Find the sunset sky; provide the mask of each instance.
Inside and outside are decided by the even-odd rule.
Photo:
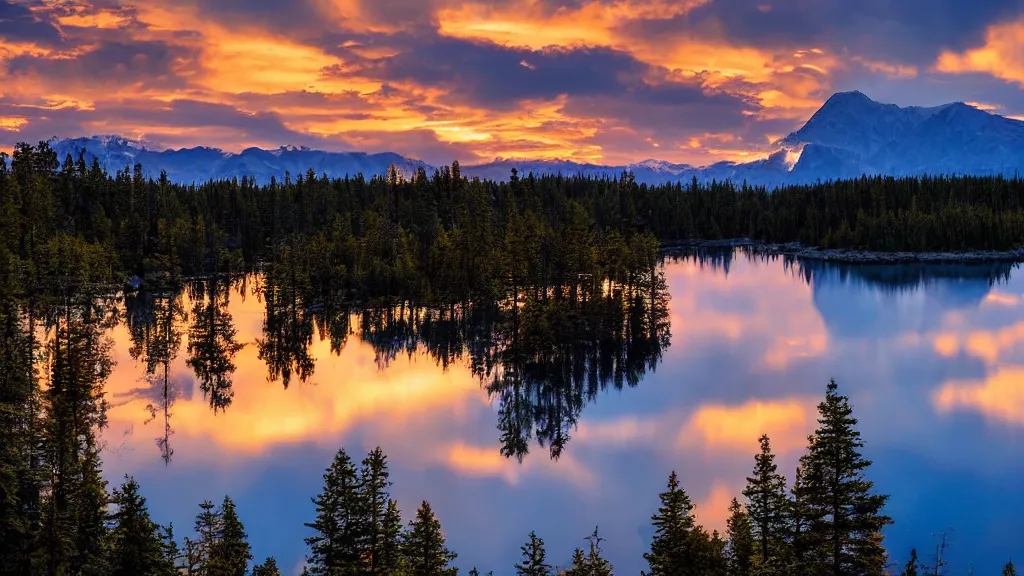
[[[960,100],[1006,115],[1024,115],[1024,4],[1019,0],[938,1],[927,0],[595,0],[0,0],[0,151],[20,141],[114,133],[173,148],[206,145],[233,151],[290,144],[333,150],[393,151],[433,162],[481,162],[499,158],[559,158],[620,164],[650,158],[698,164],[758,157],[773,141],[799,126],[834,91],[858,89],[885,103],[931,105]]]

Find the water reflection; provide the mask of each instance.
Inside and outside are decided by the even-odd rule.
[[[125,303],[126,322],[112,330],[119,362],[108,388],[123,402],[110,410],[108,435],[126,448],[104,457],[110,478],[130,471],[140,479],[157,519],[188,527],[196,502],[233,495],[259,555],[276,555],[288,569],[297,568],[303,555],[301,523],[313,517],[309,497],[317,492],[323,469],[341,444],[355,451],[381,445],[392,461],[395,493],[407,516],[424,497],[433,503],[464,569],[474,565],[506,574],[517,558],[519,544],[533,528],[546,540],[554,562],[565,563],[579,540],[599,524],[617,573],[638,573],[649,534],[648,521],[667,471],[677,468],[704,524],[722,529],[730,498],[739,494],[761,432],[771,433],[782,471],[791,472],[815,423],[815,406],[829,377],[836,377],[857,408],[877,486],[893,495],[888,513],[897,520],[886,539],[896,562],[912,547],[930,548],[930,533],[955,527],[950,569],[964,573],[972,560],[977,573],[996,573],[1008,555],[1023,556],[1015,521],[1024,511],[1018,480],[1024,471],[1024,414],[1024,276],[1014,267],[841,267],[731,252],[709,252],[665,259],[666,291],[607,292],[584,303],[533,298],[515,307],[472,306],[429,309],[400,301],[359,310],[310,289],[251,278],[193,288],[176,297],[187,319],[162,295]],[[163,354],[160,318],[175,317],[185,351],[209,341],[212,351],[239,346],[221,380],[203,377],[186,360],[218,354]],[[151,442],[173,411],[175,460],[165,468]],[[211,411],[212,390],[231,390],[231,402]],[[203,337],[219,324],[234,326],[232,336]],[[157,408],[157,420],[147,425],[149,404]],[[531,445],[543,445],[544,453],[528,454]]]

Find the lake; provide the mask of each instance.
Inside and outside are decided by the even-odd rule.
[[[185,318],[203,314],[202,293],[184,297],[176,314],[180,343],[168,366],[166,396],[162,368],[149,375],[126,322],[112,329],[116,367],[107,385],[109,426],[104,430],[106,475],[113,483],[127,473],[137,477],[156,522],[173,522],[177,536],[190,535],[199,502],[233,496],[258,561],[273,554],[287,574],[300,573],[307,529],[325,468],[342,445],[357,459],[379,444],[389,457],[393,494],[408,521],[422,499],[431,501],[464,574],[471,566],[509,575],[530,530],[544,538],[551,562],[567,566],[573,549],[599,524],[606,554],[620,574],[638,574],[652,533],[649,523],[670,470],[677,470],[704,526],[723,530],[730,499],[740,495],[762,432],[770,433],[781,467],[790,478],[815,423],[816,407],[831,377],[851,399],[873,467],[868,473],[880,491],[891,495],[886,544],[895,561],[902,564],[913,545],[928,559],[939,531],[950,531],[949,568],[957,573],[996,574],[1009,557],[1024,558],[1019,522],[1024,505],[1024,272],[1011,266],[847,266],[799,263],[727,251],[665,260],[671,338],[664,345],[631,340],[640,358],[618,358],[627,368],[608,377],[578,377],[592,388],[582,398],[533,397],[534,433],[521,460],[501,455],[507,433],[500,395],[477,375],[468,356],[384,331],[356,318],[308,324],[304,334],[290,334],[289,322],[266,322],[269,331],[286,335],[273,346],[265,332],[266,303],[252,280],[228,291],[209,321],[234,326],[234,338],[209,341],[222,351],[237,348],[229,381],[208,376],[205,394],[196,375],[211,363],[188,363],[190,341],[205,338]]]

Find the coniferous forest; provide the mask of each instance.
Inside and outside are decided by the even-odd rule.
[[[616,180],[526,176],[499,183],[462,178],[456,163],[431,175],[330,179],[312,173],[259,185],[245,179],[185,186],[144,178],[140,166],[110,175],[80,158],[58,159],[44,142],[0,157],[0,519],[0,575],[281,574],[276,562],[251,549],[232,498],[200,503],[191,532],[150,518],[142,488],[130,477],[112,487],[103,479],[100,435],[109,403],[103,385],[113,369],[109,328],[124,322],[132,338],[131,357],[144,364],[154,392],[153,418],[163,417],[165,434],[156,441],[165,460],[172,458],[167,367],[182,353],[212,411],[230,410],[237,337],[227,305],[232,293],[256,295],[266,308],[262,336],[256,344],[271,380],[285,385],[311,377],[308,345],[317,331],[339,352],[354,322],[385,365],[399,353],[423,346],[441,366],[465,360],[497,405],[503,455],[523,459],[533,440],[557,459],[585,404],[608,386],[633,386],[657,364],[670,339],[665,282],[658,268],[660,244],[682,239],[746,237],[773,242],[885,250],[1015,249],[1024,245],[1024,182],[997,178],[862,179],[770,191],[731,184],[644,186],[627,174]],[[799,470],[787,481],[776,465],[769,438],[763,436],[744,492],[736,497],[725,534],[705,529],[674,472],[651,508],[655,536],[645,557],[651,576],[787,574],[816,575],[936,574],[941,561],[892,567],[883,544],[886,497],[866,478],[869,467],[848,399],[830,382]],[[387,458],[378,448],[358,462],[342,449],[326,471],[306,540],[309,574],[456,575],[440,521],[425,500],[407,525],[389,493]],[[612,575],[597,527],[572,555],[572,566],[553,566],[570,551],[549,555],[538,532],[525,535],[520,564],[485,568],[504,575]]]

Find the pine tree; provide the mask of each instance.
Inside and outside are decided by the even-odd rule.
[[[1004,567],[1002,571],[1002,576],[1016,576],[1016,572],[1015,567],[1012,561],[1009,561]]]
[[[316,505],[317,516],[314,522],[305,524],[315,531],[316,535],[306,538],[305,542],[311,548],[307,563],[311,573],[317,575],[332,574],[355,574],[361,570],[360,543],[363,536],[361,501],[361,485],[355,466],[345,450],[340,449],[324,476],[324,486],[322,492],[313,501]]]
[[[109,567],[111,576],[134,576],[144,574],[156,576],[173,576],[175,572],[172,558],[165,556],[166,551],[161,528],[151,520],[146,505],[146,500],[138,492],[139,486],[133,478],[126,476],[123,484],[114,490],[111,499],[117,510],[110,515],[110,520],[113,525],[108,536],[109,545]]]
[[[213,557],[213,551],[218,540],[219,528],[221,521],[221,515],[213,503],[205,499],[199,506],[201,510],[197,515],[194,526],[195,532],[199,535],[194,547],[194,559],[190,559],[197,569],[198,573],[205,575]]]
[[[515,565],[517,576],[551,576],[551,566],[546,563],[546,552],[544,548],[543,540],[537,536],[535,532],[531,531],[528,542],[521,546],[523,561]]]
[[[695,524],[692,514],[693,506],[685,490],[680,487],[676,473],[672,471],[668,481],[668,490],[659,495],[662,505],[652,517],[655,533],[650,552],[643,555],[650,567],[649,576],[687,576],[694,573],[695,556],[693,535]]]
[[[819,570],[838,576],[876,576],[884,573],[886,560],[881,535],[882,528],[893,521],[880,512],[889,497],[872,493],[874,483],[864,478],[864,474],[871,462],[863,458],[860,451],[863,446],[847,397],[839,395],[837,385],[833,379],[827,387],[825,400],[819,404],[819,427],[812,437],[804,462],[806,483],[801,487],[810,515],[809,534],[820,556]]]
[[[585,554],[583,550],[578,548],[574,551],[572,567],[564,573],[564,576],[612,576],[613,572],[613,568],[609,561],[601,557],[602,549],[599,543],[605,539],[599,537],[597,528],[596,526],[594,532],[585,538],[589,545],[589,553]]]
[[[243,576],[247,573],[248,563],[252,558],[251,551],[243,525],[238,517],[234,503],[229,497],[225,496],[218,515],[220,520],[216,532],[216,539],[210,550],[210,555],[206,572],[207,576]]]
[[[385,527],[390,502],[388,489],[390,485],[387,459],[380,447],[376,447],[363,461],[360,472],[362,489],[361,523],[363,531],[360,547],[360,556],[368,560],[367,574],[374,575],[389,573],[384,569],[395,567],[382,565],[382,559],[387,554],[384,549],[394,542],[389,542]]]
[[[42,482],[41,474],[29,466],[32,450],[42,442],[36,433],[38,421],[34,414],[33,406],[38,402],[39,392],[31,359],[32,350],[30,338],[15,300],[10,294],[14,287],[6,285],[13,280],[14,274],[9,268],[10,264],[0,247],[0,304],[0,431],[0,497],[0,574],[28,573],[38,497]],[[4,179],[0,175],[0,188]]]
[[[919,563],[916,548],[912,548],[909,559],[900,574],[900,576],[918,576],[918,571]]]
[[[760,453],[756,455],[753,475],[746,479],[747,485],[742,493],[747,499],[747,511],[749,515],[757,548],[760,574],[782,574],[780,554],[787,528],[786,509],[787,503],[785,478],[778,472],[768,435],[762,435],[760,439]]]
[[[729,572],[730,576],[751,576],[753,569],[753,564],[755,553],[755,546],[751,520],[747,512],[734,497],[729,508],[730,516],[727,521]]]
[[[277,564],[276,559],[272,556],[265,559],[265,560],[262,564],[258,564],[253,567],[252,576],[282,576]]]
[[[786,511],[788,521],[786,541],[788,545],[789,559],[789,567],[788,572],[798,576],[803,576],[809,572],[815,558],[815,550],[814,541],[809,531],[811,522],[811,511],[807,504],[804,467],[806,455],[801,457],[801,465],[796,470],[794,477],[794,484],[791,490],[791,498],[787,499]]]
[[[395,501],[389,499],[382,523],[381,543],[376,565],[380,574],[393,575],[403,574],[405,570],[405,559],[403,555],[402,530],[401,514]]]
[[[446,548],[444,534],[441,529],[440,523],[434,515],[429,502],[423,501],[420,507],[417,511],[415,520],[411,521],[403,539],[403,551],[409,576],[457,576],[458,569],[449,565],[458,556]]]

